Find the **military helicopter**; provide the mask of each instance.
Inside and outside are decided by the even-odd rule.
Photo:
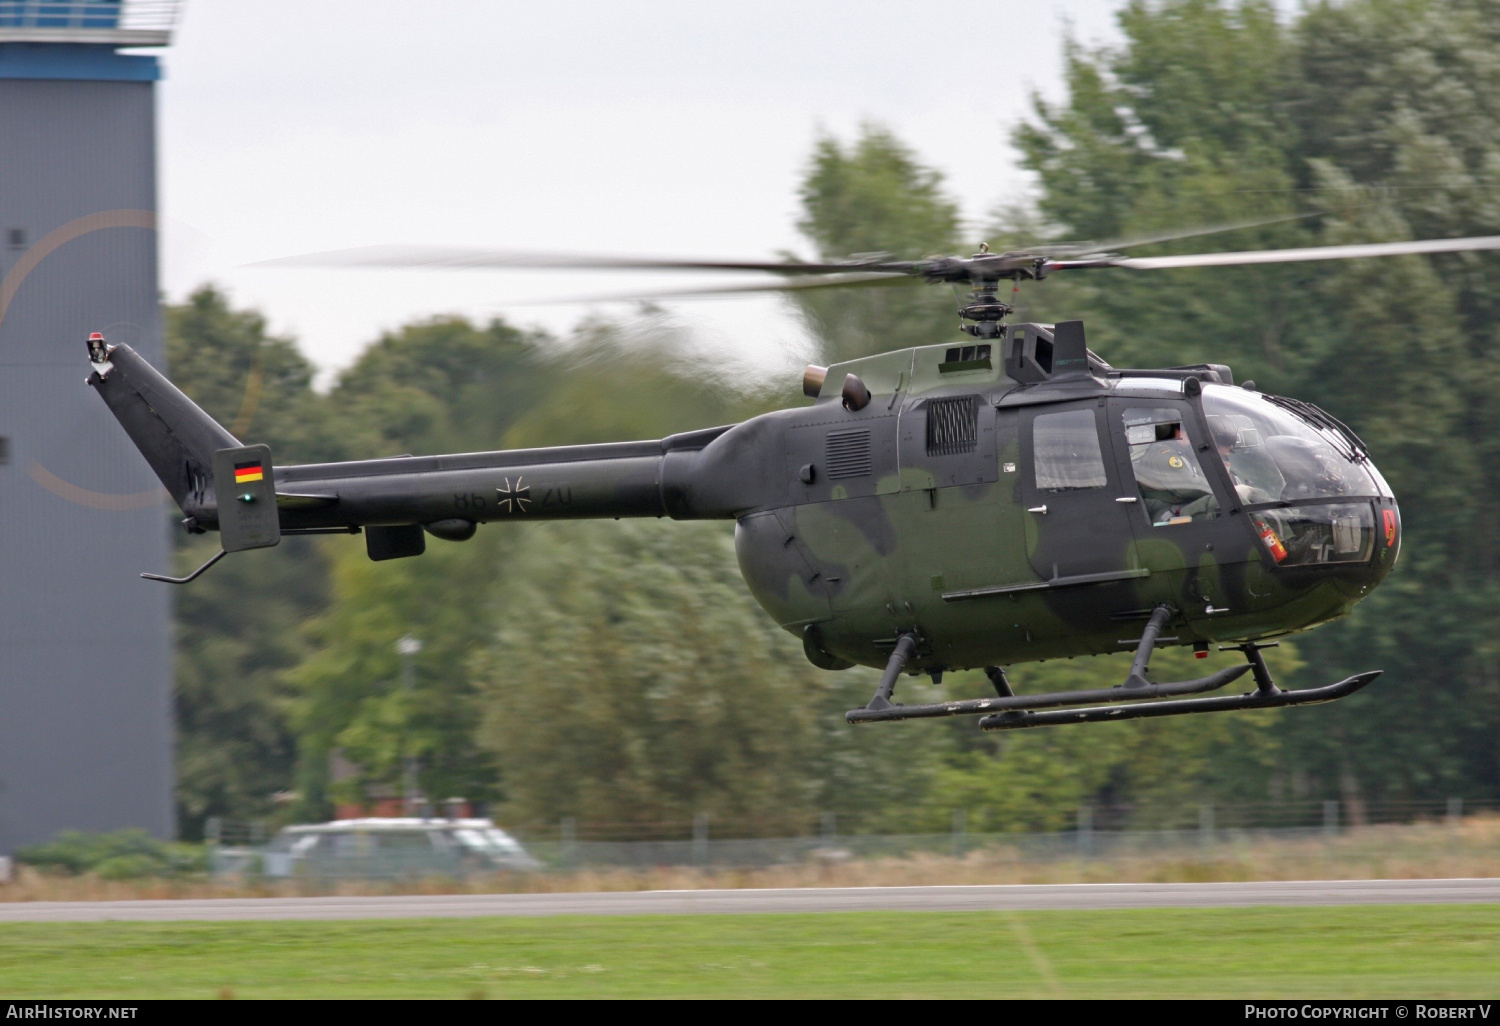
[[[978,714],[981,729],[998,730],[1301,705],[1339,700],[1371,684],[1378,669],[1315,689],[1281,690],[1260,653],[1277,638],[1345,616],[1388,575],[1398,558],[1402,531],[1399,507],[1366,446],[1346,425],[1308,402],[1261,392],[1220,363],[1149,369],[1116,369],[1087,347],[1083,322],[1013,323],[998,286],[1067,271],[1207,267],[1500,249],[1500,237],[1133,258],[1109,248],[1060,247],[903,261],[875,257],[825,263],[643,259],[385,248],[317,255],[309,261],[374,266],[626,268],[770,273],[772,282],[707,290],[732,292],[944,282],[969,289],[959,311],[968,339],[807,368],[801,385],[812,404],[657,440],[276,467],[269,446],[242,444],[129,347],[90,336],[91,384],[100,394],[181,509],[188,532],[219,531],[221,551],[183,579],[143,573],[152,580],[186,584],[231,552],[274,546],[285,535],[363,532],[372,561],[418,556],[428,535],[459,543],[494,521],[640,517],[735,520],[739,566],[753,596],[781,627],[801,637],[808,660],[827,671],[865,665],[885,670],[868,705],[847,712],[849,723]],[[1004,666],[1133,649],[1133,668],[1114,689],[1016,694]],[[992,698],[904,705],[892,701],[898,678],[982,666],[997,693]],[[1148,674],[1151,655],[1161,645],[1238,649],[1246,662],[1194,680],[1156,683]],[[1193,698],[1225,687],[1249,671],[1255,688],[1238,695]]]

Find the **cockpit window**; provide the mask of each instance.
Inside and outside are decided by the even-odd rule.
[[[1375,520],[1370,501],[1350,503],[1320,503],[1308,506],[1265,509],[1250,514],[1250,520],[1276,564],[1288,566],[1367,561],[1372,555],[1375,537]]]
[[[1247,504],[1389,494],[1368,460],[1334,427],[1313,421],[1258,394],[1227,386],[1206,385],[1203,394],[1203,405],[1214,446],[1228,469],[1241,502]]]
[[[1216,517],[1222,511],[1184,429],[1182,410],[1170,407],[1131,407],[1123,410],[1123,424],[1130,453],[1131,465],[1149,521],[1154,526],[1166,527]]]

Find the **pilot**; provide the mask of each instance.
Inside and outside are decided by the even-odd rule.
[[[1180,422],[1156,423],[1156,440],[1136,447],[1132,455],[1135,474],[1151,523],[1158,526],[1185,523],[1217,510],[1218,506],[1209,484],[1198,463]]]
[[[1241,502],[1248,504],[1271,502],[1281,497],[1286,481],[1259,441],[1259,435],[1252,429],[1243,429],[1228,417],[1221,415],[1208,415],[1207,421],[1215,446],[1230,477]]]
[[[1258,501],[1263,501],[1254,496],[1256,491],[1248,481],[1245,467],[1241,466],[1243,462],[1242,455],[1237,448],[1239,441],[1239,431],[1228,418],[1221,416],[1209,416],[1208,420],[1211,434],[1218,452],[1229,474],[1241,502],[1248,503]]]

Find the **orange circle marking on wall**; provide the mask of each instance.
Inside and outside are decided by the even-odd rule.
[[[64,244],[96,231],[113,228],[136,228],[155,230],[158,224],[155,213],[147,210],[122,209],[92,213],[73,220],[50,232],[31,246],[0,282],[0,326],[4,321],[9,306],[26,278],[40,263]],[[33,461],[28,466],[28,476],[45,490],[70,502],[90,508],[114,511],[138,510],[159,506],[168,495],[161,487],[142,492],[121,494],[95,492],[72,484],[58,477],[39,462]]]
[[[129,227],[156,230],[157,220],[154,211],[122,209],[93,213],[67,223],[52,231],[32,245],[0,282],[0,325],[4,320],[10,303],[27,276],[49,255],[68,242],[90,233],[104,229]]]

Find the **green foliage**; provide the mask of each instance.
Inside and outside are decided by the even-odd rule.
[[[49,843],[18,849],[15,856],[20,863],[42,870],[70,875],[94,874],[104,879],[117,880],[177,876],[207,872],[207,851],[200,845],[165,843],[138,829],[125,829],[109,833],[88,834],[76,831],[64,831]]]
[[[486,800],[514,787],[536,786],[529,776],[575,756],[557,752],[518,769],[477,743],[474,727],[491,710],[494,694],[476,692],[476,663],[513,610],[522,619],[532,611],[510,602],[518,587],[516,565],[526,565],[525,579],[545,582],[567,573],[554,562],[585,551],[573,543],[532,552],[527,528],[495,523],[464,544],[430,540],[426,556],[372,565],[359,541],[330,541],[323,551],[334,555],[330,606],[307,625],[311,655],[285,677],[297,694],[295,716],[299,737],[298,784],[305,814],[324,814],[332,800],[358,800],[372,790],[398,794],[402,760],[409,754],[419,759],[419,783],[426,794]],[[508,330],[497,324],[481,334],[450,320],[411,327],[386,338],[342,380],[330,400],[354,410],[353,389],[375,397],[402,395],[400,361],[481,342],[501,355],[470,352],[471,359],[495,361],[487,386],[518,398],[476,418],[466,417],[462,362],[442,363],[437,376],[418,374],[406,409],[440,411],[406,421],[399,438],[407,449],[525,447],[652,437],[738,419],[745,404],[754,402],[710,376],[688,379],[669,372],[682,361],[659,331],[630,331],[603,324],[589,326],[562,356],[536,360],[525,349],[504,350]],[[411,692],[399,688],[395,640],[408,633],[424,642]],[[567,705],[543,703],[522,726],[540,735],[575,714]],[[333,785],[329,778],[329,757],[335,750],[356,767],[356,775]],[[541,666],[564,656],[557,646],[534,640],[532,656]],[[611,551],[603,556],[606,572],[625,574],[630,564]],[[584,534],[597,525],[569,524],[558,528],[562,536]],[[592,632],[597,617],[584,617],[578,627]],[[676,652],[692,659],[693,646],[679,643]],[[551,671],[539,680],[554,686],[559,674]],[[739,604],[754,606],[739,585]],[[731,548],[724,565],[735,574]],[[504,429],[504,440],[487,434]]]
[[[1160,822],[1181,825],[1182,812],[1204,802],[1251,802],[1264,800],[1277,769],[1278,745],[1271,716],[1251,715],[1129,721],[1079,729],[1043,729],[984,735],[974,730],[972,722],[949,721],[953,745],[936,776],[920,821],[927,831],[945,830],[954,811],[963,810],[970,830],[1029,831],[1070,829],[1080,806],[1099,806],[1098,822],[1147,826]],[[1124,655],[1049,662],[1016,668],[1011,678],[1027,692],[1110,688],[1129,673],[1131,656]],[[1216,658],[1217,665],[1199,662],[1184,650],[1166,649],[1152,657],[1152,675],[1159,680],[1189,680],[1238,661],[1225,655]],[[981,673],[958,674],[947,686],[950,698],[974,698],[993,694]],[[1273,673],[1291,672],[1299,665],[1294,649],[1286,644],[1272,658]]]
[[[1500,399],[1496,395],[1500,301],[1493,255],[1134,274],[1115,272],[1035,288],[1031,315],[1043,320],[1080,315],[1089,325],[1090,345],[1118,366],[1228,361],[1263,388],[1311,399],[1345,420],[1368,441],[1402,503],[1405,538],[1398,572],[1349,619],[1302,640],[1303,683],[1320,683],[1376,665],[1389,671],[1379,689],[1310,716],[1289,715],[1276,721],[1284,755],[1323,797],[1412,797],[1495,790],[1500,703],[1494,633],[1500,610],[1500,527],[1491,513],[1500,497]],[[1500,112],[1495,107],[1500,33],[1485,4],[1461,0],[1361,0],[1316,3],[1291,24],[1278,24],[1269,3],[1168,0],[1131,3],[1120,16],[1127,43],[1117,52],[1069,53],[1070,98],[1058,107],[1038,102],[1036,120],[1015,135],[1028,167],[1038,174],[1044,219],[1079,236],[1098,238],[1187,225],[1227,223],[1295,210],[1318,217],[1178,244],[1174,249],[1246,248],[1494,233],[1500,216]]]
[[[1284,150],[1289,120],[1284,107],[1288,39],[1263,2],[1233,6],[1205,0],[1178,0],[1160,4],[1131,3],[1120,17],[1128,44],[1117,54],[1071,48],[1067,56],[1070,101],[1056,106],[1036,100],[1036,120],[1014,133],[1025,165],[1039,176],[1039,212],[1057,234],[1104,242],[1191,227],[1235,224],[1294,213],[1295,163]],[[1024,318],[1047,321],[1078,316],[1087,322],[1091,346],[1117,367],[1213,361],[1253,367],[1261,387],[1280,391],[1297,382],[1306,351],[1324,328],[1315,297],[1307,293],[1313,265],[1143,273],[1109,272],[1063,275],[1024,290]],[[1184,241],[1169,248],[1180,251],[1290,247],[1316,242],[1306,222],[1291,222]]]
[[[947,252],[957,241],[959,222],[956,203],[943,192],[941,173],[918,163],[916,155],[885,128],[866,123],[856,141],[846,148],[827,135],[818,141],[801,191],[804,213],[797,226],[828,257],[880,252],[901,256],[917,256],[933,252]]]
[[[228,559],[194,584],[190,596],[180,597],[177,605],[176,718],[177,801],[180,829],[184,837],[201,838],[207,817],[264,818],[274,813],[274,795],[291,787],[297,742],[286,714],[291,695],[282,675],[305,657],[304,620],[323,609],[328,599],[326,560],[308,539],[287,538],[278,548]],[[180,573],[202,563],[218,546],[214,539],[201,539],[180,549],[175,560]]]
[[[492,768],[465,740],[462,658],[463,641],[435,637],[422,661],[415,695],[392,695],[389,642],[408,628],[398,626],[388,640],[378,631],[396,622],[440,632],[464,618],[461,602],[440,594],[456,579],[471,594],[483,594],[485,583],[473,581],[473,548],[465,556],[436,541],[433,555],[408,564],[369,566],[358,541],[317,546],[306,539],[286,539],[277,549],[235,557],[198,582],[179,605],[176,682],[178,805],[183,836],[201,837],[207,817],[263,818],[273,814],[275,795],[291,790],[300,756],[303,811],[324,811],[327,752],[340,744],[369,763],[367,775],[388,782],[407,736],[424,759],[424,781],[438,793],[482,797],[493,791]],[[344,372],[328,397],[312,391],[312,368],[290,340],[268,335],[261,315],[232,309],[225,295],[206,285],[166,314],[169,363],[177,386],[247,441],[269,443],[278,463],[495,448],[507,427],[547,394],[552,372],[536,355],[542,340],[495,321],[481,330],[458,318],[437,318],[384,335]],[[347,681],[333,700],[308,699],[309,682],[323,682],[340,665],[371,675]],[[200,564],[215,547],[206,539],[181,544],[175,559],[180,571]],[[410,617],[398,594],[409,587],[436,613]],[[323,727],[329,703],[348,714],[335,731]],[[340,646],[327,642],[347,630]]]
[[[566,815],[603,823],[684,823],[701,811],[721,820],[783,826],[811,819],[820,808],[820,781],[810,771],[821,741],[814,705],[828,675],[808,664],[796,639],[779,630],[749,599],[735,565],[732,531],[724,525],[634,521],[528,525],[502,570],[497,593],[499,635],[483,666],[484,719],[480,735],[501,764],[510,819],[541,823]]]
[[[287,539],[279,548],[229,559],[178,597],[175,706],[177,733],[177,803],[182,836],[200,838],[209,815],[259,819],[271,813],[274,794],[289,787],[296,744],[284,714],[288,695],[279,675],[302,658],[301,621],[326,601],[325,571],[315,550],[301,539]],[[224,294],[207,285],[194,292],[184,304],[165,308],[167,354],[173,380],[182,390],[247,442],[269,442],[279,463],[325,458],[330,452],[319,439],[324,418],[320,398],[312,389],[312,368],[291,340],[268,335],[261,315],[232,309]],[[200,564],[218,547],[215,538],[189,539],[181,533],[173,564],[181,574]]]
[[[296,694],[291,715],[299,737],[298,783],[302,815],[323,816],[332,800],[361,801],[370,787],[399,795],[403,760],[409,756],[419,760],[419,785],[436,800],[454,796],[484,801],[495,793],[493,764],[474,743],[474,725],[480,714],[468,664],[472,651],[489,636],[488,622],[482,612],[503,535],[495,531],[458,544],[433,539],[422,558],[376,563],[367,560],[362,539],[328,539],[324,550],[332,565],[331,604],[305,627],[311,653],[284,677]],[[422,650],[413,657],[411,690],[404,689],[397,640],[408,635],[422,641]],[[331,791],[328,760],[337,749],[358,768],[358,774]]]
[[[759,411],[757,394],[737,386],[698,361],[687,359],[671,326],[649,316],[633,324],[589,322],[546,365],[546,373],[554,385],[544,399],[518,417],[502,439],[505,448],[518,448],[644,439],[734,422]]]
[[[552,377],[548,363],[541,357],[549,340],[540,334],[522,332],[496,319],[482,329],[459,317],[442,317],[406,326],[375,341],[341,377],[327,398],[328,416],[339,428],[334,444],[344,459],[493,449],[511,424],[547,395]]]
[[[869,123],[848,147],[827,136],[818,142],[802,187],[803,215],[797,226],[815,244],[820,259],[833,260],[881,252],[897,259],[914,259],[937,253],[947,254],[963,248],[957,203],[943,190],[941,174],[920,164],[915,155],[886,129]],[[831,362],[909,346],[934,344],[952,337],[957,320],[953,296],[947,289],[916,289],[898,286],[802,292],[795,295],[802,313],[821,339],[824,358]]]
[[[270,444],[281,462],[306,462],[329,458],[321,440],[322,412],[318,397],[312,390],[313,368],[291,339],[268,335],[264,318],[254,311],[231,309],[227,296],[209,284],[193,292],[183,304],[165,307],[167,358],[173,382],[243,442]]]

